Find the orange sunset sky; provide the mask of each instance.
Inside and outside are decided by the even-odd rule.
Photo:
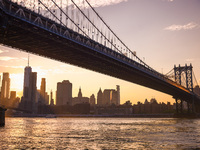
[[[197,81],[200,81],[200,0],[116,0],[100,0],[97,2],[93,0],[90,0],[91,3],[105,21],[132,51],[136,51],[138,56],[154,69],[164,74],[171,70],[176,65],[183,65],[192,63]],[[171,96],[154,90],[150,89],[125,81],[105,75],[81,68],[32,54],[30,54],[30,66],[32,67],[32,71],[38,73],[37,84],[37,88],[40,89],[41,78],[46,78],[46,89],[49,94],[51,88],[55,94],[57,83],[68,79],[73,85],[73,96],[77,96],[79,87],[81,87],[83,95],[89,97],[93,94],[97,95],[99,88],[104,89],[115,89],[116,85],[120,85],[121,95],[121,104],[128,100],[129,100],[133,103],[142,102],[146,99],[156,98],[158,102],[174,102]],[[28,53],[4,45],[0,45],[0,73],[9,72],[11,80],[11,90],[17,91],[18,96],[22,96],[24,69],[27,64]]]

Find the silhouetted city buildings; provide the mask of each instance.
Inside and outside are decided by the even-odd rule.
[[[50,96],[50,105],[53,106],[54,106],[54,104],[53,93],[51,89]]]
[[[198,84],[197,86],[195,86],[193,90],[195,94],[198,94],[196,95],[200,96],[200,88]]]
[[[30,78],[32,72],[32,68],[30,66],[26,66],[24,70],[24,80],[23,93],[23,97],[24,99],[28,99],[29,90],[29,86]]]
[[[10,94],[10,99],[8,103],[9,106],[13,106],[15,104],[13,104],[16,98],[16,91],[11,91]]]
[[[170,103],[169,101],[166,105],[165,103],[160,103],[158,104],[157,100],[154,98],[153,97],[150,101],[150,102],[146,99],[143,105],[141,102],[136,103],[138,104],[133,105],[133,113],[136,114],[152,114],[167,113],[173,113],[175,108],[175,106],[170,104]]]
[[[37,72],[32,72],[32,68],[30,66],[26,66],[24,70],[24,78],[23,95],[20,99],[16,97],[16,91],[10,91],[10,82],[9,73],[3,73],[3,77],[2,81],[0,102],[4,104],[6,102],[7,106],[16,107],[19,105],[20,109],[28,110],[33,113],[38,114],[85,114],[108,115],[120,115],[143,114],[152,114],[169,113],[173,113],[176,107],[168,102],[167,104],[163,103],[158,103],[156,99],[152,98],[149,102],[146,98],[143,105],[140,101],[139,103],[133,105],[128,99],[124,104],[120,105],[120,86],[116,84],[116,89],[104,89],[102,93],[101,87],[97,94],[97,102],[93,93],[90,97],[84,97],[80,87],[78,92],[77,97],[72,97],[72,84],[69,80],[65,80],[57,83],[56,100],[56,104],[53,98],[53,93],[51,89],[50,96],[50,103],[49,100],[49,96],[46,90],[46,79],[42,77],[41,82],[40,88],[38,91],[36,86],[37,80]],[[200,95],[200,90],[198,85],[194,89],[195,93]],[[187,105],[183,104],[183,106],[186,110]],[[13,112],[9,110],[8,113]]]
[[[1,74],[0,76],[0,105],[1,103]]]
[[[72,105],[81,104],[85,103],[88,104],[89,104],[89,98],[87,97],[83,97],[82,95],[81,88],[79,88],[78,97],[76,97],[72,98]]]
[[[117,106],[120,105],[120,88],[117,84],[116,89],[117,90],[111,89],[105,89],[102,93],[101,87],[97,94],[97,105],[100,106],[108,106],[113,105],[113,104]]]
[[[23,97],[21,99],[20,107],[23,109],[29,110],[35,113],[37,113],[37,85],[36,87],[37,83],[37,74],[36,72],[32,72],[32,69],[29,65],[25,67],[24,74],[24,82],[23,93]]]
[[[9,73],[5,72],[4,71],[3,76],[1,89],[0,100],[0,105],[5,108],[17,108],[20,100],[20,98],[16,97],[16,91],[10,91],[10,82]],[[8,110],[6,111],[6,115],[8,114],[12,114],[13,112],[13,110]],[[1,84],[1,79],[0,82]]]
[[[57,90],[56,101],[56,105],[72,105],[72,83],[69,82],[69,80],[65,80],[61,82],[58,82],[57,85]]]
[[[9,73],[5,72],[4,74],[3,72],[3,76],[1,90],[0,104],[3,105],[7,105],[10,93],[10,82]]]
[[[113,105],[115,104],[108,106],[98,106],[95,110],[95,114],[102,115],[132,115],[133,113],[133,107],[131,102],[130,101],[126,101],[124,104],[120,105]]]
[[[103,94],[101,88],[100,88],[97,94],[97,105],[99,106],[103,106]]]
[[[47,79],[43,78],[42,77],[41,84],[39,92],[38,104],[41,105],[49,105],[49,96],[46,91],[46,80]]]
[[[96,102],[95,101],[95,95],[93,93],[90,97],[89,102],[91,106],[95,106]]]

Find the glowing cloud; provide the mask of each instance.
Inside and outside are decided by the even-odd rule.
[[[1,50],[0,48],[0,55],[1,53],[10,52],[7,50]]]
[[[114,5],[119,3],[129,1],[127,0],[88,0],[89,3],[94,7],[99,7],[103,6]],[[74,0],[73,2],[70,0],[66,1],[63,1],[62,4],[67,5],[68,5],[68,6],[73,4],[74,3],[80,7],[85,6],[83,7],[87,7],[89,6],[85,3],[88,3],[84,0]],[[31,0],[25,0],[27,1],[21,0],[11,0],[15,2],[16,2],[21,5],[28,7],[30,7],[30,3],[32,6],[34,2]],[[45,1],[41,1],[43,2],[41,3],[48,4],[49,7],[50,5],[50,7],[54,5],[54,3],[50,1],[46,0],[43,0]],[[60,6],[61,5],[61,1],[56,3],[58,4],[56,5]]]
[[[9,61],[11,60],[18,59],[14,57],[2,56],[0,58],[1,61]]]
[[[17,69],[23,69],[25,67],[23,66],[10,66],[0,65],[0,67],[4,67],[14,69],[12,68]]]
[[[168,2],[174,2],[174,0],[163,0],[161,1]]]
[[[117,4],[122,2],[126,2],[128,0],[97,0],[99,1],[92,0],[88,0],[90,4],[94,7],[99,7],[104,6]]]
[[[183,25],[172,25],[165,28],[164,30],[175,31],[185,30],[189,30],[199,27],[199,25],[193,22],[190,22],[190,23]]]
[[[191,62],[195,60],[193,58],[189,58],[185,60],[188,62]]]

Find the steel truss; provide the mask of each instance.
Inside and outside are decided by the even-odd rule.
[[[192,70],[193,68],[191,64],[189,65],[191,66],[187,66],[187,63],[185,66],[181,66],[179,65],[178,67],[174,66],[174,68],[175,80],[178,84],[183,85],[184,82],[186,87],[189,91],[193,92],[193,84],[192,75],[193,71]],[[176,99],[176,113],[183,113],[183,101],[179,99]],[[194,100],[189,100],[188,99],[187,104],[188,113],[193,113],[194,111]],[[185,76],[185,78],[182,77]]]

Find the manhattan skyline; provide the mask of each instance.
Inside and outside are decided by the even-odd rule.
[[[96,9],[109,25],[125,43],[129,46],[132,51],[136,51],[138,56],[145,61],[145,62],[158,71],[165,74],[173,68],[175,64],[178,65],[183,65],[193,63],[194,71],[198,81],[199,82],[200,75],[199,52],[200,45],[198,41],[200,33],[199,25],[200,21],[198,14],[200,14],[198,9],[200,5],[199,1],[175,0],[156,0],[149,2],[144,0],[140,1],[136,0],[130,1],[118,1],[118,3],[110,5],[105,5],[99,4]],[[104,89],[115,86],[117,83],[122,87],[121,91],[122,103],[129,100],[134,103],[155,97],[159,100],[165,102],[169,101],[174,102],[171,96],[131,83],[118,79],[73,66],[34,55],[30,54],[30,63],[34,72],[38,72],[38,77],[37,86],[39,89],[41,78],[47,78],[47,90],[49,93],[52,88],[55,91],[57,81],[68,80],[73,82],[74,86],[73,97],[77,93],[80,86],[85,90],[84,92],[87,97],[96,92],[101,87]],[[1,72],[10,72],[11,76],[11,83],[15,82],[13,86],[11,84],[11,90],[16,90],[20,94],[20,89],[22,92],[23,84],[23,70],[27,63],[27,53],[11,49],[0,45],[0,66]],[[116,11],[120,9],[122,11]]]

